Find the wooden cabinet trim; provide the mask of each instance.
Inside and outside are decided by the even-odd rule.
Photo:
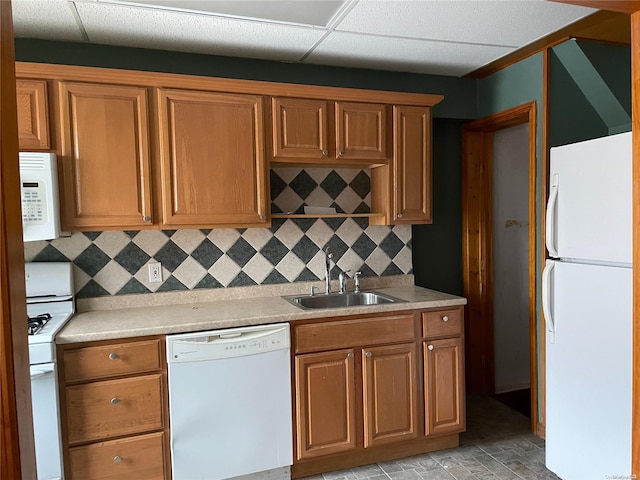
[[[98,83],[116,83],[152,87],[162,87],[264,95],[271,96],[328,99],[357,102],[433,106],[442,101],[444,97],[440,95],[337,87],[331,87],[282,83],[250,80],[229,79],[182,74],[125,70],[106,68],[34,63],[28,62],[16,62],[16,73],[19,78],[45,78],[57,80],[68,80]]]

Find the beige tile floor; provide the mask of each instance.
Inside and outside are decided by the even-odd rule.
[[[544,467],[544,441],[530,432],[530,422],[528,418],[489,397],[479,396],[470,396],[467,400],[467,431],[461,435],[459,448],[425,454],[394,461],[369,465],[352,469],[308,477],[303,480],[490,480],[558,480],[558,477]]]

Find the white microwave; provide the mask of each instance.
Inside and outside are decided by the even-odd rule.
[[[59,203],[57,173],[57,160],[55,154],[44,152],[19,152],[19,162],[21,189],[23,236],[24,241],[48,240],[60,237]]]

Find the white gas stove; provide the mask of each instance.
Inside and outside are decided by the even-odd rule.
[[[63,478],[59,416],[59,409],[56,366],[55,336],[58,332],[72,316],[75,310],[73,288],[72,264],[67,262],[38,262],[25,264],[28,324],[29,334],[28,339],[31,376],[32,406],[37,472],[38,478],[42,480],[58,480]]]

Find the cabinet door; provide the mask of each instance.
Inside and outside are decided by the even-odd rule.
[[[417,438],[417,400],[418,396],[415,360],[416,356],[416,347],[414,343],[408,344],[367,348],[362,351],[363,374],[364,432],[365,448],[399,441]]]
[[[328,110],[329,112],[328,102],[321,100],[306,99],[272,98],[272,154],[274,159],[280,161],[299,161],[326,160],[334,153],[328,142],[329,120]]]
[[[387,156],[387,137],[389,128],[387,118],[387,106],[382,104],[336,102],[336,156],[340,159],[347,161],[360,160],[369,163],[376,160],[380,163],[385,163]]]
[[[47,150],[51,148],[50,139],[48,115],[47,90],[47,83],[43,80],[23,80],[17,79],[16,84],[19,148],[22,150]]]
[[[392,221],[396,224],[405,223],[432,223],[432,195],[431,144],[431,112],[429,107],[394,106],[394,163],[393,184],[395,192],[395,198]]]
[[[151,194],[147,94],[146,88],[61,82],[59,86],[62,140],[62,183],[61,188],[63,229],[82,230],[105,227],[137,227],[147,225],[151,222]]]
[[[424,358],[425,414],[425,434],[430,435],[454,433],[464,431],[465,427],[464,378],[463,346],[461,337],[424,342]]]
[[[354,349],[347,349],[335,351],[295,356],[296,408],[297,460],[353,450],[356,446],[355,385]]]
[[[265,226],[267,222],[267,201],[266,164],[264,156],[263,125],[263,99],[258,96],[224,94],[170,90],[159,90],[160,144],[162,183],[163,223],[170,225],[253,226]]]

